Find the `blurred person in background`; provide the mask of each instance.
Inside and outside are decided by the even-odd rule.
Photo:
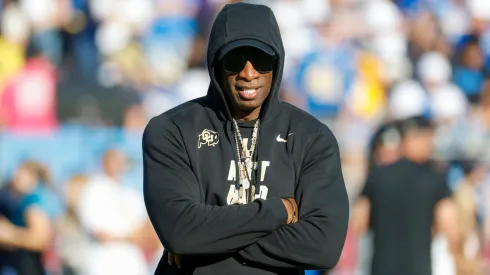
[[[462,157],[470,159],[476,159],[487,162],[490,161],[490,140],[489,136],[490,132],[490,82],[488,79],[483,86],[478,98],[477,103],[470,109],[466,103],[464,103],[466,112],[464,116],[459,116],[458,120],[453,119],[453,123],[448,124],[449,129],[442,128],[437,140],[437,146],[438,155],[442,158],[451,160],[458,159]],[[459,108],[461,107],[451,108],[450,113]]]
[[[436,232],[443,232],[450,241],[454,240],[454,231],[457,227],[457,223],[454,204],[450,198],[451,194],[444,176],[429,166],[429,161],[432,151],[432,143],[433,131],[431,123],[422,117],[415,117],[404,120],[400,125],[401,133],[401,142],[400,146],[402,157],[394,163],[374,166],[369,172],[364,189],[356,203],[354,217],[361,220],[357,223],[356,233],[361,234],[371,228],[374,236],[374,252],[371,267],[371,274],[382,275],[387,274],[428,275],[432,274],[431,257],[431,251],[432,229],[434,225]]]
[[[0,6],[5,6],[0,11],[1,12],[0,21],[0,102],[1,100],[1,94],[3,90],[3,87],[6,83],[12,77],[24,66],[25,58],[25,45],[27,44],[29,32],[29,26],[27,20],[19,7],[15,3],[11,2],[8,3],[2,2]]]
[[[319,26],[319,46],[311,52],[306,54],[299,62],[295,77],[296,83],[295,83],[300,95],[306,99],[306,110],[320,119],[324,122],[329,122],[338,115],[340,111],[347,92],[353,84],[355,71],[355,50],[350,42],[343,37],[342,33],[335,31],[340,21],[335,18],[330,21]]]
[[[393,120],[401,120],[415,116],[423,115],[427,112],[428,106],[428,99],[425,91],[420,83],[412,79],[407,79],[395,84],[391,89],[390,93],[389,93],[387,118]]]
[[[416,67],[416,63],[425,53],[432,52],[438,52],[444,55],[449,56],[452,50],[451,46],[443,35],[437,20],[437,18],[430,9],[419,9],[418,11],[408,18],[408,39],[409,37],[408,46],[408,50],[407,54],[412,62],[413,67]]]
[[[455,84],[461,88],[468,99],[473,105],[477,103],[479,99],[479,95],[485,81],[485,58],[479,43],[479,37],[475,36],[466,37],[461,44],[460,48],[456,55],[453,80]]]
[[[14,194],[11,186],[7,187],[2,187],[0,190],[0,220],[2,221],[5,219],[12,220],[16,212],[19,207],[20,201],[19,197]],[[10,270],[14,270],[15,264],[12,251],[5,246],[0,243],[0,274],[6,274]]]
[[[56,222],[58,236],[57,241],[60,255],[62,259],[62,269],[63,275],[81,275],[83,271],[84,261],[87,253],[88,237],[86,233],[83,229],[77,212],[81,195],[88,182],[89,177],[85,175],[74,175],[68,182],[66,186],[66,202],[67,206],[66,213]]]
[[[51,63],[55,65],[60,65],[61,63],[63,47],[60,29],[67,21],[70,16],[70,9],[71,5],[70,0],[19,0],[18,4],[30,25],[30,29],[32,42],[49,61]]]
[[[429,95],[433,94],[439,88],[443,86],[448,85],[452,74],[450,62],[447,57],[443,54],[438,52],[426,52],[419,58],[416,64],[416,71],[415,71],[417,80],[420,82],[428,94]]]
[[[394,163],[401,158],[401,144],[400,121],[396,120],[383,123],[374,133],[369,146],[367,161],[367,173],[377,166],[386,166]],[[352,234],[359,237],[359,241],[357,244],[357,255],[355,267],[359,274],[364,274],[370,269],[372,254],[372,232],[366,230],[365,225],[369,223],[370,213],[370,202],[366,199],[359,199],[354,205],[350,227]],[[356,194],[357,195],[363,190],[359,190]]]
[[[18,201],[17,207],[5,217],[0,217],[0,251],[0,261],[4,266],[13,269],[19,275],[41,275],[45,274],[42,258],[44,253],[48,250],[52,240],[53,234],[53,228],[48,215],[42,206],[41,198],[34,192],[39,185],[50,185],[49,171],[40,163],[30,161],[22,164],[16,171],[10,184],[5,188],[1,190],[1,198],[9,196]]]
[[[380,126],[373,136],[372,141],[370,145],[370,151],[368,154],[369,169],[380,165],[382,166],[391,164],[399,160],[401,156],[400,147],[401,144],[400,121],[390,121]]]
[[[483,225],[478,214],[477,196],[479,184],[482,184],[488,175],[488,167],[477,161],[471,160],[464,160],[459,162],[464,174],[463,179],[458,183],[454,192],[454,196],[458,211],[459,233],[453,252],[458,270],[458,274],[484,274],[483,259]]]
[[[102,172],[96,175],[91,176],[82,191],[78,202],[77,211],[82,227],[90,235],[90,241],[87,251],[84,256],[83,274],[92,275],[120,274],[135,275],[149,275],[148,265],[140,245],[142,234],[147,232],[144,227],[148,225],[148,219],[142,198],[136,191],[125,186],[121,183],[126,164],[126,158],[123,153],[115,149],[110,149],[104,153],[102,160]]]
[[[456,85],[447,85],[440,88],[432,95],[431,99],[430,114],[435,126],[434,143],[435,145],[433,158],[437,160],[443,162],[459,157],[460,152],[454,147],[454,131],[461,131],[461,123],[465,123],[467,118],[471,115],[471,110],[469,102],[462,91]]]
[[[50,133],[55,130],[58,124],[56,113],[56,81],[55,68],[53,65],[35,45],[32,41],[26,49],[26,62],[22,69],[15,74],[2,88],[0,104],[0,126],[4,125],[7,130],[19,133]]]
[[[479,101],[468,119],[466,123],[470,128],[465,129],[466,132],[466,137],[464,146],[468,155],[481,158],[486,161],[490,161],[490,140],[489,136],[490,132],[490,81],[488,78],[484,84],[478,98]],[[454,131],[458,131],[457,126]],[[459,131],[464,129],[460,127]]]

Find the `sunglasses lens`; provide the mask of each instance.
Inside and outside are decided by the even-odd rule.
[[[246,64],[245,57],[243,54],[236,52],[230,52],[224,57],[223,62],[224,68],[227,72],[234,73],[238,73],[242,71]]]
[[[275,62],[274,57],[268,55],[264,53],[258,53],[260,54],[255,54],[251,56],[247,59],[251,62],[255,70],[262,73],[267,73],[273,71],[273,69]]]
[[[228,72],[233,73],[240,73],[244,68],[248,60],[251,62],[255,70],[261,73],[267,73],[272,71],[275,63],[275,58],[260,51],[247,52],[237,51],[232,51],[225,56],[223,60],[224,69]]]

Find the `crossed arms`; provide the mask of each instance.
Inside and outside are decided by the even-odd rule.
[[[295,196],[299,207],[299,221],[293,224],[287,224],[287,212],[281,198],[272,198],[265,200],[259,200],[243,205],[213,206],[202,202],[199,184],[190,167],[188,156],[180,139],[178,130],[173,123],[165,123],[164,127],[153,119],[146,128],[143,139],[144,167],[144,193],[147,210],[151,221],[163,245],[171,252],[181,255],[203,255],[237,253],[246,261],[271,267],[315,269],[331,269],[337,264],[344,244],[347,229],[349,205],[341,171],[338,146],[333,134],[325,127],[320,129],[310,143],[302,166]]]

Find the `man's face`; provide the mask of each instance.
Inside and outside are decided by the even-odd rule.
[[[273,78],[273,70],[275,62],[274,58],[259,50],[254,48],[241,47],[229,52],[224,56],[222,61],[223,81],[226,95],[231,105],[233,113],[251,112],[260,108],[270,92]]]
[[[104,158],[104,164],[105,172],[109,175],[113,177],[119,177],[125,171],[127,162],[126,157],[122,152],[116,150],[112,150],[108,152],[107,152]]]
[[[427,161],[430,157],[433,150],[433,138],[434,134],[432,129],[420,129],[407,134],[404,139],[405,155],[412,159],[419,161]]]

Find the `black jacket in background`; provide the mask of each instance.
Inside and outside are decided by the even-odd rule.
[[[303,269],[328,269],[334,267],[338,261],[345,241],[348,219],[348,200],[341,170],[339,151],[336,139],[329,129],[312,116],[293,106],[278,100],[285,54],[278,26],[272,11],[267,6],[238,3],[225,6],[214,23],[208,47],[208,64],[211,80],[207,96],[183,104],[152,119],[145,130],[143,140],[144,162],[144,195],[149,216],[166,250],[185,256],[183,270],[168,266],[166,252],[163,256],[156,274],[304,274]],[[219,49],[231,41],[244,38],[259,40],[271,46],[279,57],[274,73],[274,78],[271,92],[262,109],[257,151],[257,167],[253,182],[260,191],[252,203],[241,205],[228,205],[237,182],[236,165],[237,156],[231,117],[224,95],[217,82],[214,73],[214,56]],[[299,206],[299,222],[286,226],[287,213],[280,198],[295,197]]]

